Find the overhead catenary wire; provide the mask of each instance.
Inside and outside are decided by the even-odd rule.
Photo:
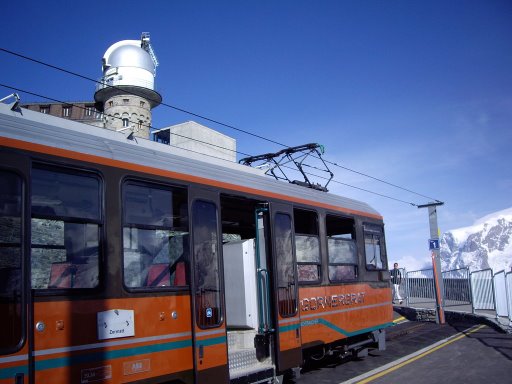
[[[107,84],[103,82],[64,68],[38,60],[16,52],[0,47],[0,51],[7,53],[44,66],[78,77],[104,86],[108,88],[121,89],[118,86]],[[160,105],[168,107],[183,113],[185,113],[219,125],[235,130],[284,147],[289,147],[286,145],[242,129],[202,115],[162,102],[160,102]],[[127,94],[129,94],[137,96],[137,94],[124,89],[121,90]],[[148,98],[152,101],[159,101],[159,100]]]
[[[162,102],[159,104],[175,110],[219,125],[224,127],[229,128],[260,139],[286,148],[290,146],[251,132],[203,115],[189,111],[185,109]],[[116,89],[121,89],[116,86],[110,85],[103,82],[64,68],[37,59],[0,47],[0,51],[53,69],[59,71],[108,87]],[[413,194],[438,202],[441,202],[439,200],[398,185],[353,169],[338,164],[325,159],[322,159],[327,163],[334,166],[360,175]],[[371,191],[336,181],[338,183],[359,189],[368,192],[373,193]],[[406,202],[401,200],[377,193],[375,194],[390,198],[397,201]],[[122,90],[128,94],[135,94],[124,89]],[[416,205],[408,202],[405,203],[409,204]],[[7,88],[15,89],[16,88],[8,87]],[[236,151],[235,152],[243,154],[243,153]],[[61,103],[63,101],[57,101]],[[204,143],[211,145],[210,143]]]
[[[86,110],[87,108],[79,105],[63,101],[19,88],[0,83],[0,86],[6,88],[19,92],[25,93],[34,96],[59,103],[78,108],[79,109]],[[225,150],[230,151],[242,155],[246,156],[250,156],[249,154],[229,148],[224,147],[219,145],[207,142],[201,140],[176,133],[172,132],[171,134],[176,136],[194,141],[214,147]],[[210,154],[206,154],[188,149],[186,149],[192,152],[200,153],[211,157],[227,161],[231,163],[231,160],[224,159]],[[126,119],[122,117],[111,116],[113,118],[121,120]],[[155,128],[150,125],[146,124],[144,125],[150,128]],[[130,120],[128,121],[131,123],[137,123]],[[170,144],[169,144],[171,146],[175,146]]]
[[[45,99],[48,100],[68,105],[82,109],[87,109],[84,107],[57,99],[46,96],[19,88],[0,83],[0,86],[9,89]],[[366,189],[338,181],[338,180],[333,179],[332,182],[338,184],[362,191],[395,201],[407,204],[414,206],[417,206],[417,204],[396,198],[390,196]],[[193,138],[190,138],[182,135],[176,134],[178,136],[202,143],[219,147],[223,149],[229,150],[245,156],[252,156],[243,152],[242,152],[227,148],[222,147]],[[227,161],[231,163],[231,161],[213,155],[191,150],[188,151],[203,155],[217,159]],[[322,176],[311,173],[305,172],[309,175],[322,179],[328,179]],[[295,169],[285,165],[283,167],[291,170],[295,170]],[[123,119],[120,117],[116,117],[114,118]],[[310,168],[319,169],[314,167]]]

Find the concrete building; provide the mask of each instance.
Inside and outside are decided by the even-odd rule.
[[[167,127],[153,131],[155,141],[170,145],[172,147],[179,147],[193,152],[200,153],[230,161],[236,162],[236,140],[233,138],[193,121],[190,121]]]
[[[79,102],[57,103],[30,103],[20,104],[21,107],[34,111],[68,119],[100,127],[104,127],[103,117],[103,113],[97,109],[94,101],[77,101]]]

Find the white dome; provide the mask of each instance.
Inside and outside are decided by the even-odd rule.
[[[147,70],[148,71],[155,75],[155,65],[149,53],[140,47],[132,44],[123,44],[114,48],[114,46],[110,47],[107,51],[104,58],[105,60],[104,71],[111,67],[135,67]],[[112,52],[108,52],[113,48]],[[118,42],[114,45],[120,44]]]

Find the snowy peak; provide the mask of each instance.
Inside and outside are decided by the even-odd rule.
[[[512,267],[512,207],[486,216],[476,221],[473,226],[452,230],[444,233],[441,239],[441,262],[443,270],[449,270],[467,267],[473,270],[492,268],[495,273],[502,270],[510,271]]]

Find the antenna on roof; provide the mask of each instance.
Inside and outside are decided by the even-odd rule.
[[[326,192],[328,191],[327,186],[334,176],[323,159],[324,147],[316,143],[311,143],[287,148],[275,153],[268,153],[260,155],[248,157],[241,159],[239,163],[261,169],[267,168],[264,174],[271,175],[278,180],[285,180],[291,183]],[[328,173],[329,177],[324,185],[310,181],[303,167],[313,168],[322,172]],[[298,170],[304,179],[304,181],[296,180],[292,180],[289,176],[290,171],[296,171]],[[320,160],[320,164],[322,168],[305,163],[305,160],[311,156],[316,159]],[[295,168],[288,167],[287,164],[294,164]],[[284,172],[286,167],[288,173]]]
[[[19,107],[20,100],[21,100],[18,94],[17,93],[13,93],[1,99],[0,100],[1,104],[2,103],[7,100],[11,99],[15,99],[14,100],[10,109],[13,111],[18,111]]]
[[[141,48],[148,52],[155,66],[155,70],[157,69],[156,68],[159,64],[158,60],[155,54],[151,44],[150,41],[150,33],[148,32],[142,32],[141,39]]]

